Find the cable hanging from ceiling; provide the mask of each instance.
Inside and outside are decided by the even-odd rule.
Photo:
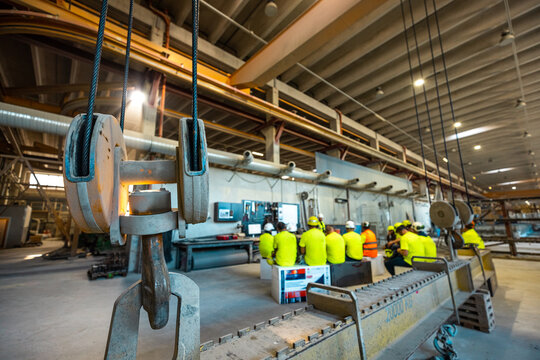
[[[448,73],[445,56],[445,52],[444,52],[441,34],[438,15],[438,11],[435,0],[432,0],[435,22],[437,30],[437,34],[439,43],[443,68],[445,76],[445,80],[449,102],[454,132],[456,139],[457,147],[462,175],[464,183],[465,190],[467,201],[470,205],[470,196],[468,187],[468,183],[465,171],[460,142],[458,131],[457,131],[455,114],[452,97],[450,86]],[[426,3],[426,0],[423,1]]]
[[[455,204],[455,197],[451,173],[450,162],[451,161],[448,155],[448,150],[447,146],[443,114],[441,103],[441,98],[439,90],[437,71],[434,54],[432,37],[431,32],[431,26],[429,20],[429,13],[427,8],[427,4],[426,0],[424,0],[424,5],[429,44],[431,56],[431,60],[433,72],[433,76],[435,84],[436,96],[440,121],[441,131],[441,135],[443,140],[445,156],[446,157],[447,169],[449,176],[449,182],[451,193],[452,203]],[[412,9],[411,2],[409,2],[410,11],[412,17]]]
[[[423,137],[421,129],[416,92],[412,85],[414,106],[416,116],[418,132],[420,142],[421,146],[421,154],[423,163],[424,171],[424,177],[426,186],[428,201],[431,206],[431,199],[429,179],[427,174],[426,159],[424,151]],[[402,17],[404,29],[404,36],[407,49],[407,56],[409,67],[409,72],[411,84],[415,81],[414,80],[411,56],[409,48],[409,43],[407,33],[407,26],[406,26],[404,10],[403,6],[403,2],[401,0],[401,5]]]
[[[440,189],[442,190],[442,179],[439,162],[437,155],[437,149],[434,136],[430,110],[429,107],[425,85],[425,82],[422,86],[423,90],[423,94],[430,133],[433,149],[435,154],[434,158],[436,166],[438,177],[438,181]],[[419,49],[416,31],[416,27],[414,22],[414,18],[412,12],[412,7],[410,7],[410,12],[413,34],[414,43],[416,50],[416,55],[421,79],[424,79],[422,63],[420,54]],[[402,12],[402,16],[404,24],[404,33],[407,40],[407,29],[403,1],[404,0],[400,0],[400,3]],[[410,52],[408,43],[408,39],[407,41],[407,49],[408,53]],[[412,73],[412,61],[410,64],[410,70]],[[420,121],[418,117],[418,126],[420,126]],[[413,84],[413,91],[415,91],[414,88]],[[421,129],[418,130],[421,132]]]

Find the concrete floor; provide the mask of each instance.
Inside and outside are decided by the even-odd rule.
[[[102,359],[106,342],[112,306],[116,298],[122,291],[139,278],[138,274],[106,280],[87,281],[86,270],[97,258],[78,259],[59,261],[45,261],[40,258],[26,259],[29,255],[40,254],[59,247],[59,242],[47,241],[42,247],[0,250],[0,259],[0,359]],[[495,260],[499,283],[499,289],[493,300],[495,309],[497,328],[491,335],[460,328],[455,343],[461,359],[540,359],[540,284],[537,280],[540,276],[540,262],[508,260]],[[304,304],[279,305],[270,297],[270,282],[258,280],[258,264],[247,264],[225,268],[197,271],[187,274],[201,287],[201,341],[210,340],[299,307]],[[143,311],[139,344],[139,359],[159,359],[172,357],[174,332],[174,311],[166,328],[158,331],[151,331]],[[427,359],[435,354],[429,341],[414,354],[414,359]]]

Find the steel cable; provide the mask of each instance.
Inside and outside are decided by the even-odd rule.
[[[439,185],[442,192],[442,179],[440,171],[439,161],[437,155],[437,150],[434,137],[432,124],[429,106],[427,96],[425,83],[422,85],[425,104],[428,121],[432,143],[433,149],[435,156],[434,155],[439,181]],[[409,8],[413,33],[419,69],[421,78],[425,81],[424,79],[422,63],[418,43],[416,31],[416,27],[413,14],[411,0],[409,0]]]
[[[192,96],[192,118],[193,122],[192,129],[193,133],[192,152],[192,166],[191,170],[196,171],[200,170],[198,163],[198,155],[197,151],[198,147],[198,135],[199,137],[198,120],[197,95],[197,55],[198,41],[199,19],[199,0],[192,0]]]
[[[450,159],[448,153],[445,131],[444,124],[443,114],[439,89],[435,59],[429,19],[429,13],[427,7],[427,2],[428,1],[424,0],[424,6],[426,18],[426,23],[428,34],[429,43],[431,55],[431,59],[434,77],[436,94],[439,113],[441,128],[442,135],[444,147],[445,155],[447,162],[447,168],[450,188],[451,192],[452,202],[455,206],[455,198],[453,185],[450,164]]]
[[[427,192],[428,201],[431,206],[431,199],[429,185],[429,179],[428,179],[426,163],[424,149],[423,138],[421,130],[416,93],[414,86],[411,85],[413,92],[413,97],[416,116],[417,122],[418,133],[421,147],[421,152],[424,169],[424,174]],[[407,55],[409,67],[409,71],[411,83],[412,84],[414,80],[411,57],[409,47],[409,43],[407,35],[407,29],[404,12],[403,1],[400,1],[401,7],[402,17],[404,29],[404,33],[405,41],[407,49]]]
[[[93,114],[99,77],[99,72],[102,49],[103,40],[108,7],[108,0],[102,0],[102,6],[96,42],[96,47],[94,60],[92,77],[90,90],[89,94],[88,105],[83,143],[81,167],[79,169],[79,174],[88,176],[90,173],[89,165],[90,153],[90,143],[92,131]]]
[[[441,57],[443,65],[448,96],[449,100],[449,103],[452,119],[453,124],[457,123],[456,122],[455,114],[454,110],[452,97],[449,83],[449,79],[445,57],[445,53],[443,47],[440,28],[438,15],[438,11],[436,5],[435,0],[432,0],[435,20],[438,36],[441,54]],[[467,180],[463,162],[462,154],[458,132],[456,127],[454,125],[454,133],[456,137],[457,148],[459,156],[461,169],[463,178],[467,201],[470,205],[470,198]]]
[[[120,122],[120,126],[123,133],[124,128],[125,112],[127,94],[127,90],[129,67],[130,53],[131,39],[133,19],[133,14],[134,0],[130,0],[130,5],[128,25],[127,36],[126,51],[125,60],[124,75],[124,79],[122,97],[121,113]]]

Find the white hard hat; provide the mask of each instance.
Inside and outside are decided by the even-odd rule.
[[[346,229],[355,229],[356,227],[354,222],[350,220],[348,221],[347,221],[345,225]]]
[[[274,227],[272,223],[266,223],[264,226],[264,230],[268,232],[270,232],[274,230]]]
[[[424,225],[422,223],[418,222],[414,222],[412,225],[413,230],[417,231],[417,232],[422,230],[424,229]]]
[[[324,218],[324,215],[321,213],[319,213],[318,216],[318,218]]]

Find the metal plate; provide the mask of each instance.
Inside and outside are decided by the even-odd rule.
[[[446,229],[451,228],[456,225],[459,220],[455,208],[449,203],[445,201],[433,201],[430,207],[430,217],[433,223],[440,228]]]
[[[177,228],[178,224],[177,211],[170,211],[172,212],[150,215],[136,215],[120,216],[120,231],[122,234],[139,235],[149,235],[163,233]]]
[[[93,130],[90,149],[93,167],[91,179],[83,182],[69,182],[66,172],[69,168],[68,163],[74,164],[77,160],[75,156],[75,148],[80,145],[77,140],[81,127],[84,122],[85,114],[80,114],[72,121],[66,137],[64,167],[64,180],[66,197],[73,219],[83,232],[108,232],[113,218],[113,201],[120,201],[113,198],[115,157],[115,148],[120,148],[123,159],[127,159],[123,137],[118,121],[113,116],[101,114],[95,114],[97,118]],[[119,205],[120,213],[126,208],[127,200],[127,187],[122,187],[121,191],[126,193],[118,196],[125,203]]]
[[[461,200],[454,200],[454,205],[458,213],[459,217],[464,224],[470,224],[474,218],[474,214],[472,209],[471,206],[467,203]]]

